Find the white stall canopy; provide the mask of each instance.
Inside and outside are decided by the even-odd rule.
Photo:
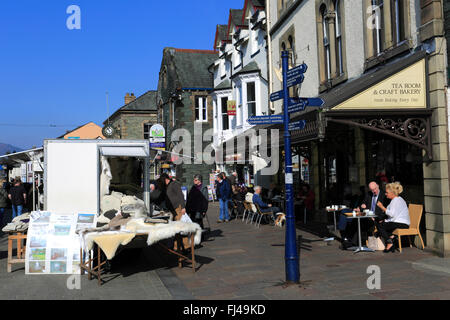
[[[128,157],[145,158],[149,157],[148,151],[142,146],[118,146],[120,147],[114,146],[99,146],[100,151],[102,156],[109,157]]]

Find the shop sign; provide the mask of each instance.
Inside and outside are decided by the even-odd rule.
[[[236,116],[237,112],[236,114],[236,101],[233,101],[231,100],[227,102],[227,110],[228,116]]]
[[[165,138],[165,130],[163,126],[159,124],[155,124],[155,125],[151,127],[150,132],[150,138]]]
[[[427,107],[426,97],[427,93],[426,70],[426,64],[425,59],[422,60],[364,91],[334,108],[332,110],[365,110],[382,109],[386,110],[393,109],[418,109]]]

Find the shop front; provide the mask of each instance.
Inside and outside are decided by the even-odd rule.
[[[426,171],[433,162],[432,125],[433,110],[429,103],[428,68],[427,56],[425,52],[418,52],[342,86],[321,96],[325,103],[324,109],[319,111],[308,109],[296,118],[308,118],[309,127],[303,132],[293,133],[293,147],[305,150],[306,158],[310,161],[309,174],[312,187],[316,194],[316,210],[332,204],[343,204],[354,207],[368,190],[367,185],[372,181],[378,182],[382,188],[388,183],[397,181],[401,182],[405,190],[402,196],[408,203],[424,205],[424,213],[427,213],[426,180]],[[428,213],[422,217],[422,234],[426,234]]]

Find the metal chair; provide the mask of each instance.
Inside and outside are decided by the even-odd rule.
[[[268,212],[262,212],[259,206],[260,205],[255,204],[256,210],[257,208],[257,213],[259,216],[259,222],[257,217],[257,225],[259,229],[260,227],[260,225],[263,217],[268,216],[270,217],[271,221],[275,222],[274,221],[273,213],[272,211]]]
[[[247,215],[246,223],[247,225],[249,221],[252,221],[252,223],[256,212],[254,211],[252,207],[252,203],[245,201],[244,204],[246,208],[248,214]]]

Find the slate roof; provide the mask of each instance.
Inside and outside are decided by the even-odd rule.
[[[257,7],[265,7],[266,3],[266,1],[264,0],[251,0],[254,6]]]
[[[227,40],[228,38],[227,32],[228,28],[228,25],[218,25],[217,28],[217,40],[222,40],[220,41]]]
[[[248,20],[246,19],[243,20],[244,10],[242,9],[236,10],[238,9],[230,9],[230,22],[231,22],[236,26],[248,26]]]
[[[255,61],[253,61],[251,62],[245,66],[238,72],[233,75],[233,78],[237,76],[242,74],[256,72],[260,72],[261,70],[258,65]]]
[[[153,111],[157,112],[158,108],[157,103],[157,91],[149,91],[144,94],[140,96],[130,103],[125,105],[116,111],[109,119],[110,120],[117,116],[120,112],[129,111]],[[106,124],[108,119],[103,123]]]
[[[229,79],[227,79],[225,80],[214,88],[215,91],[227,89],[231,89],[232,87],[231,83]]]
[[[218,53],[215,51],[201,50],[179,49],[170,48],[171,51],[179,83],[182,88],[188,88],[211,89],[212,79],[212,74],[208,71],[208,67],[218,59]]]

